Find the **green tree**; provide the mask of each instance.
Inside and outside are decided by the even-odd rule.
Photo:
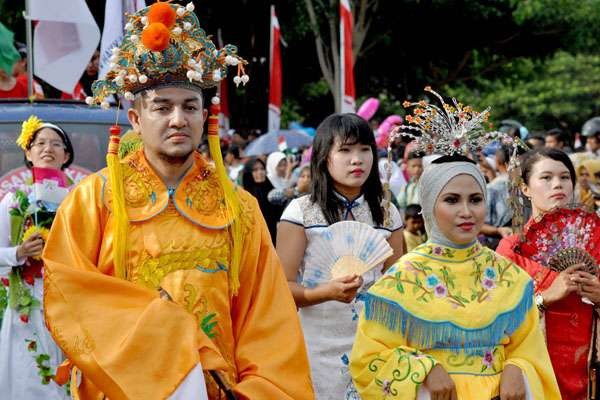
[[[559,125],[566,126],[577,131],[583,122],[600,111],[600,56],[587,54],[572,55],[564,51],[558,51],[555,55],[547,59],[518,58],[508,63],[503,70],[501,75],[490,77],[480,77],[463,84],[449,85],[444,89],[446,93],[480,109],[491,106],[493,119],[497,121],[506,118],[515,118],[535,130],[548,129]]]

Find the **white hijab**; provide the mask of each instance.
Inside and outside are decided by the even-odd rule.
[[[283,177],[277,176],[277,166],[281,160],[286,158],[285,154],[281,152],[273,152],[268,156],[266,166],[266,170],[267,176],[269,180],[275,189],[283,190],[289,187],[291,182]]]
[[[402,171],[400,167],[396,163],[392,162],[391,165],[391,173],[389,185],[394,197],[396,198],[402,189],[407,183]],[[387,173],[385,168],[388,163],[387,157],[380,159],[378,164],[379,170],[380,179],[383,183],[386,179]]]
[[[434,243],[452,247],[457,247],[457,245],[449,240],[439,229],[434,216],[434,207],[437,199],[442,190],[451,179],[458,175],[465,174],[473,177],[479,185],[485,200],[486,194],[486,184],[485,179],[476,165],[472,163],[463,161],[453,161],[437,164],[431,163],[424,171],[419,181],[420,198],[425,226],[429,239]]]

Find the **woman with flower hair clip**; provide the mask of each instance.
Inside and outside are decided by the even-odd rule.
[[[415,115],[406,118],[410,125],[400,127],[401,133],[411,135],[411,130],[422,133],[416,140],[420,149],[431,153],[444,154],[426,168],[419,182],[422,211],[429,240],[402,257],[366,294],[364,311],[361,315],[350,360],[350,370],[356,387],[362,398],[454,400],[458,399],[489,400],[561,399],[541,332],[538,327],[538,314],[533,302],[533,285],[528,275],[518,267],[477,243],[477,235],[485,220],[486,181],[475,163],[466,156],[499,134],[487,134],[483,127],[488,111],[478,113],[456,102],[452,105],[446,104],[438,94],[426,88],[442,102],[442,108],[424,102],[406,104],[417,107]]]
[[[58,204],[39,200],[39,193],[29,184],[12,193],[8,193],[0,203],[0,273],[8,301],[4,313],[0,335],[0,398],[29,400],[40,399],[59,399],[68,398],[66,390],[55,383],[56,368],[63,360],[62,353],[46,329],[43,315],[42,304],[43,285],[41,271],[42,266],[41,253]],[[73,149],[68,136],[59,126],[41,121],[32,115],[23,125],[17,144],[24,150],[26,167],[39,171],[56,171],[56,175],[66,177],[61,171],[73,161]]]
[[[548,246],[562,247],[572,239],[568,233],[560,228],[560,224],[548,224],[539,230],[532,226],[545,214],[562,207],[560,218],[566,217],[564,212],[573,203],[576,178],[575,169],[568,155],[559,150],[544,148],[525,153],[522,163],[522,193],[530,200],[532,208],[532,218],[524,225],[524,236],[514,235],[502,239],[497,249],[498,253],[508,258],[525,270],[535,282],[535,302],[543,319],[543,326],[549,353],[563,399],[582,400],[598,398],[597,385],[598,357],[596,353],[598,306],[600,302],[600,281],[598,277],[586,271],[583,264],[570,262],[571,265],[561,271],[551,268],[552,259],[543,256],[543,251],[532,256],[529,251],[523,251],[538,245],[531,240],[530,229],[536,238],[544,239],[548,233],[553,239]],[[575,224],[575,230],[581,232],[583,227]],[[598,237],[592,237],[591,241],[598,241]]]

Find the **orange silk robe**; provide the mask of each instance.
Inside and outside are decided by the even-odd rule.
[[[212,168],[196,153],[194,164],[174,191],[169,191],[148,164],[141,150],[122,161],[129,226],[126,264],[127,280],[113,277],[111,206],[110,185],[103,170],[85,179],[71,193],[59,209],[43,255],[45,263],[45,288],[44,303],[46,322],[52,335],[75,367],[76,384],[71,385],[77,399],[102,399],[104,393],[110,400],[131,399],[164,399],[171,395],[193,367],[200,361],[204,370],[220,370],[240,399],[314,399],[303,336],[292,297],[256,200],[245,191],[237,189],[242,201],[244,242],[238,295],[232,297],[228,278],[229,246],[228,221],[224,213],[221,186]],[[225,398],[212,379],[205,373],[210,399]],[[173,301],[159,299],[158,287],[167,290]]]

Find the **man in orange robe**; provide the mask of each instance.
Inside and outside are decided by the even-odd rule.
[[[197,398],[224,399],[228,392],[242,400],[314,399],[304,342],[294,303],[256,200],[241,188],[233,191],[226,180],[220,152],[213,153],[214,165],[203,159],[196,150],[201,141],[206,113],[200,88],[219,83],[213,70],[243,62],[230,47],[218,54],[208,41],[199,46],[189,40],[208,40],[199,29],[193,7],[158,3],[129,17],[132,24],[107,80],[95,83],[93,102],[101,103],[111,93],[138,93],[128,115],[143,144],[120,161],[88,177],[75,188],[59,210],[44,251],[45,273],[44,309],[48,328],[72,364],[71,389],[75,399],[180,399]],[[143,30],[156,24],[172,24],[165,31],[174,37],[166,41],[181,57],[177,60],[155,57],[154,53],[173,49],[156,47],[162,27],[154,27],[152,43],[144,41]],[[210,150],[219,149],[214,114],[209,119]],[[124,76],[118,68],[127,68],[127,80],[112,86],[108,80]],[[203,80],[190,79],[189,71],[204,71]],[[141,37],[135,53],[128,50],[130,45]],[[194,67],[188,57],[199,60],[203,68]],[[169,84],[160,79],[168,68]],[[125,236],[118,228],[123,221],[126,227]],[[114,139],[109,151],[115,157]],[[119,206],[124,206],[124,217],[119,215]],[[188,34],[176,30],[180,25]]]

